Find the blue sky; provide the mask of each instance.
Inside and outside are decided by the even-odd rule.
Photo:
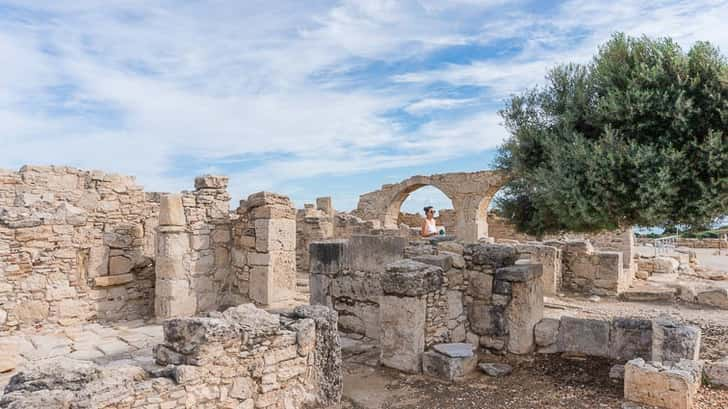
[[[194,175],[219,172],[231,176],[231,192],[236,199],[262,189],[289,194],[299,206],[319,196],[332,195],[337,209],[355,208],[358,195],[415,174],[488,169],[496,148],[507,135],[497,114],[507,96],[542,83],[546,69],[562,62],[586,62],[616,30],[634,35],[671,36],[686,48],[698,40],[710,40],[724,51],[728,49],[728,1],[568,1],[564,2],[483,0],[355,1],[104,1],[0,1],[0,168],[16,169],[25,164],[59,164],[135,175],[148,191],[174,191],[191,188]],[[423,203],[447,208],[446,201],[434,191],[416,192],[405,209],[417,211]]]

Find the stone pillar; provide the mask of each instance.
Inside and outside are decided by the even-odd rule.
[[[296,229],[295,210],[292,203],[288,197],[266,192],[260,192],[249,196],[247,200],[240,204],[246,208],[244,212],[247,220],[247,230],[254,234],[254,246],[245,248],[247,264],[249,268],[249,297],[256,303],[262,305],[295,301],[296,285]]]
[[[488,236],[488,231],[487,218],[484,211],[481,218],[480,206],[482,198],[475,196],[467,196],[460,199],[455,199],[452,201],[456,211],[457,227],[457,238],[468,243],[475,243],[480,239]]]
[[[173,194],[161,196],[155,267],[156,282],[155,287],[155,316],[160,319],[195,315],[197,307],[196,298],[191,294],[185,261],[189,262],[189,237],[186,227],[186,221],[183,209],[181,196]]]
[[[322,305],[333,308],[333,303],[330,288],[330,283],[335,279],[338,274],[346,268],[346,263],[345,259],[347,244],[347,240],[336,240],[324,242],[315,242],[310,244],[310,274],[309,279],[310,299],[309,301],[311,305]]]
[[[536,325],[543,317],[544,306],[543,283],[541,279],[542,271],[541,265],[533,264],[529,265],[520,265],[498,269],[494,278],[494,291],[510,297],[510,301],[505,306],[505,321],[508,334],[507,350],[512,353],[519,354],[526,354],[532,352],[535,348],[534,329]]]
[[[335,211],[332,204],[332,197],[320,197],[316,199],[316,208],[324,213],[328,216],[333,218]]]
[[[382,365],[410,373],[420,373],[422,369],[422,355],[426,348],[427,318],[427,296],[439,290],[443,283],[443,272],[441,268],[406,259],[388,265],[382,277],[381,283],[384,296],[380,297],[380,360]]]

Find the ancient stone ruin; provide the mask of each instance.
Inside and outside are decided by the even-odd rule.
[[[417,176],[362,195],[357,209],[341,213],[327,196],[298,210],[287,196],[268,192],[252,193],[232,207],[227,176],[204,175],[194,179],[194,190],[170,193],[145,192],[132,177],[61,167],[26,166],[17,171],[0,171],[0,386],[0,408],[250,408],[383,407],[372,398],[386,399],[408,378],[427,385],[414,407],[460,407],[455,404],[427,402],[437,397],[427,394],[441,384],[476,385],[494,376],[505,390],[541,375],[527,369],[529,361],[556,370],[560,362],[604,362],[608,367],[596,377],[617,388],[619,402],[667,408],[696,408],[704,390],[728,386],[728,318],[728,286],[721,287],[720,273],[702,268],[695,247],[685,253],[645,254],[630,229],[589,235],[571,234],[538,238],[523,235],[487,211],[490,201],[507,179],[493,171]],[[450,235],[426,239],[417,236],[418,216],[404,214],[399,210],[409,194],[426,184],[443,190],[455,207],[439,216]],[[392,402],[408,400],[397,394],[391,396]]]

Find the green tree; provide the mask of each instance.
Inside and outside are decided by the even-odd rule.
[[[500,113],[511,136],[499,149],[496,166],[510,173],[512,179],[496,203],[498,211],[513,222],[519,230],[538,235],[559,231],[593,231],[633,225],[652,226],[683,224],[691,226],[705,225],[728,213],[728,64],[716,48],[705,42],[698,42],[686,53],[671,39],[633,38],[617,33],[610,41],[601,47],[591,63],[558,65],[548,73],[545,85],[512,97]]]

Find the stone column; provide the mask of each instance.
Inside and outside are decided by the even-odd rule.
[[[181,195],[169,194],[161,197],[155,267],[156,282],[155,287],[155,316],[159,319],[165,319],[174,317],[191,316],[195,314],[197,306],[195,295],[190,294],[190,288],[185,260],[189,263],[189,237],[186,227],[186,220],[182,205]]]
[[[535,348],[534,327],[543,318],[544,306],[543,283],[541,279],[542,271],[542,266],[537,264],[520,265],[497,269],[494,279],[494,285],[495,291],[511,298],[505,307],[505,322],[508,335],[507,350],[512,353],[519,354],[526,354],[532,352]]]
[[[482,198],[470,195],[462,198],[453,199],[453,204],[456,210],[457,226],[457,238],[463,241],[470,243],[476,242],[480,239],[488,236],[488,230],[487,219],[484,214],[481,218],[480,206]]]
[[[438,290],[443,284],[443,272],[441,268],[406,259],[388,265],[382,277],[381,285],[384,294],[380,299],[380,360],[382,365],[410,373],[420,373],[422,369],[422,358],[426,345],[427,319],[427,296]]]
[[[247,263],[250,267],[249,296],[255,302],[262,305],[295,301],[296,285],[296,232],[295,209],[288,197],[266,192],[260,192],[249,196],[245,202],[248,218],[248,225],[254,229],[255,239],[255,247],[247,250]]]

